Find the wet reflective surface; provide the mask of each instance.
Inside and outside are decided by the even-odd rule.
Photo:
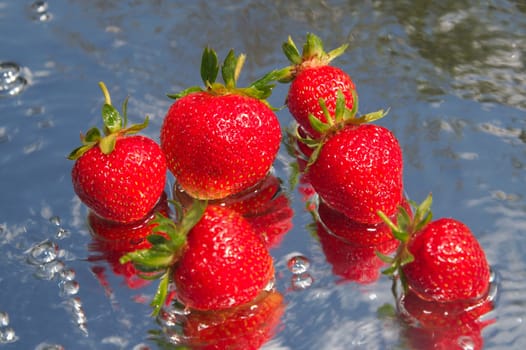
[[[166,1],[0,1],[0,33],[0,62],[0,318],[0,347],[7,349],[155,349],[167,346],[150,338],[171,321],[150,319],[148,304],[155,290],[153,283],[130,289],[122,274],[115,273],[109,263],[90,260],[87,210],[74,195],[70,178],[72,163],[65,158],[78,143],[78,133],[99,122],[101,99],[97,83],[103,79],[117,102],[129,96],[128,117],[137,122],[150,115],[151,124],[145,133],[158,140],[159,127],[171,102],[165,95],[200,83],[198,63],[203,47],[210,44],[223,57],[230,48],[248,55],[239,83],[244,85],[268,71],[288,64],[279,47],[289,34],[300,44],[308,31],[320,35],[329,50],[347,42],[350,49],[333,63],[348,71],[356,85],[362,113],[390,107],[390,115],[378,122],[394,131],[404,149],[405,189],[409,198],[419,201],[433,191],[435,217],[452,216],[465,222],[478,237],[493,268],[498,291],[489,318],[496,321],[481,330],[485,349],[519,349],[526,346],[524,319],[526,276],[526,172],[526,7],[522,1],[381,1],[196,1],[192,2]],[[382,275],[367,284],[340,277],[313,231],[315,220],[305,208],[309,190],[301,186],[289,191],[287,185],[293,160],[283,146],[274,169],[294,210],[293,227],[271,250],[276,266],[276,286],[286,305],[277,334],[263,348],[268,349],[408,349],[407,334],[395,319],[380,316],[384,306],[394,304],[389,280]],[[287,86],[278,85],[269,101],[277,107],[283,104]],[[283,126],[290,125],[292,119],[285,108],[277,112]]]

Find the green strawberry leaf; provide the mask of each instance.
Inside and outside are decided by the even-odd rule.
[[[168,293],[168,288],[170,280],[170,275],[169,270],[163,274],[158,286],[157,290],[150,304],[153,309],[151,315],[153,317],[157,316],[165,303],[166,298]]]
[[[90,143],[92,144],[86,144],[78,147],[71,152],[67,157],[68,159],[72,160],[76,160],[78,159],[85,153],[95,145],[95,143]]]
[[[149,123],[149,116],[146,116],[145,120],[142,123],[138,124],[134,124],[127,128],[123,130],[123,133],[127,135],[135,134],[139,132],[147,127]]]
[[[221,68],[222,75],[224,83],[227,88],[235,88],[236,84],[236,71],[238,71],[237,64],[239,59],[236,57],[233,48],[228,53]]]
[[[314,57],[318,57],[321,58],[325,53],[323,47],[323,42],[319,37],[312,33],[308,33],[306,41],[303,47],[302,57],[304,61],[308,60]]]
[[[330,51],[327,54],[329,63],[331,61],[335,58],[341,55],[345,52],[349,45],[348,44],[344,44],[339,47]]]
[[[127,108],[129,97],[126,97],[124,101],[123,100],[122,109],[122,127],[126,127],[128,122],[127,112]]]
[[[106,103],[102,106],[102,116],[106,134],[115,133],[121,130],[123,125],[122,117],[115,107]]]
[[[178,99],[188,95],[195,92],[201,92],[204,90],[199,86],[193,86],[181,91],[181,92],[173,94],[167,94],[167,98],[168,97],[172,99]]]
[[[219,70],[219,65],[217,55],[215,50],[206,47],[203,52],[201,64],[201,77],[206,86],[213,84],[216,80]]]
[[[102,153],[107,155],[111,153],[114,149],[116,144],[118,134],[112,133],[100,139],[99,146]]]
[[[98,142],[101,138],[101,134],[99,129],[95,127],[89,129],[85,136],[81,136],[81,140],[82,142],[87,144],[90,143],[94,143]]]
[[[302,63],[302,58],[300,54],[298,49],[290,36],[289,36],[287,41],[282,44],[282,50],[289,61],[295,65],[298,65]]]
[[[199,200],[195,199],[192,204],[188,211],[186,212],[181,221],[180,224],[184,232],[188,232],[197,224],[202,217],[207,207],[208,203],[206,200]]]

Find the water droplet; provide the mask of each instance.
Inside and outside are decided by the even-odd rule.
[[[24,77],[20,76],[20,66],[13,62],[0,62],[0,97],[4,97],[13,96],[19,94],[27,84],[27,81]]]
[[[31,9],[35,12],[34,13],[33,19],[37,21],[44,22],[51,20],[52,16],[50,12],[48,12],[48,7],[49,7],[47,2],[42,0],[37,0],[31,5]]]
[[[0,127],[0,143],[3,143],[9,141],[9,135],[7,133],[7,129],[4,127]]]
[[[59,285],[60,289],[60,295],[63,296],[69,296],[76,295],[79,291],[80,286],[78,282],[74,280],[73,281],[69,281],[65,280],[67,281],[61,281]]]
[[[37,265],[45,264],[49,263],[57,258],[59,250],[57,245],[53,242],[49,240],[45,240],[35,245],[29,249],[27,259],[30,264]]]
[[[467,350],[474,350],[475,348],[475,344],[472,338],[468,336],[460,336],[457,340],[457,344],[458,344],[460,349]]]
[[[0,327],[5,327],[9,325],[9,315],[5,312],[0,312]]]
[[[15,332],[12,328],[8,327],[0,330],[0,344],[4,343],[12,343],[17,341],[18,339]]]
[[[298,274],[294,274],[291,279],[291,286],[293,290],[303,290],[308,288],[312,285],[314,281],[312,277],[309,273],[305,272],[306,273]]]
[[[51,280],[55,278],[57,274],[61,272],[64,269],[65,265],[62,261],[58,260],[55,260],[48,263],[39,265],[34,274],[37,278],[44,280]]]
[[[60,278],[65,281],[71,281],[75,279],[76,274],[74,269],[70,268],[66,269],[62,269],[64,270],[60,271]]]
[[[39,343],[35,349],[36,350],[64,350],[66,349],[62,346],[58,344],[40,343],[40,345]]]
[[[31,7],[32,9],[37,12],[40,13],[44,12],[48,10],[48,4],[46,1],[38,0],[31,5]]]
[[[51,223],[56,226],[60,226],[61,224],[61,220],[59,216],[53,216],[49,218],[50,223]]]
[[[72,314],[74,322],[84,334],[84,335],[88,335],[87,322],[87,318],[83,309],[82,303],[79,298],[71,298],[64,302],[64,305],[68,311]]]
[[[288,261],[287,264],[288,269],[294,274],[302,274],[306,272],[310,266],[310,262],[307,257],[300,255],[299,255],[291,257]]]
[[[66,238],[70,236],[70,234],[71,234],[69,230],[63,228],[59,228],[56,233],[55,236],[57,239],[61,240]]]

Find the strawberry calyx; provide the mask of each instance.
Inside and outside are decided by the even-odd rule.
[[[431,205],[432,203],[432,194],[429,194],[419,205],[410,200],[409,202],[414,209],[413,219],[407,210],[401,206],[399,206],[396,218],[397,218],[396,224],[386,215],[382,211],[378,211],[378,214],[384,222],[388,225],[392,232],[394,237],[401,242],[394,256],[394,257],[386,255],[376,251],[377,256],[384,262],[390,266],[381,272],[388,276],[398,276],[401,282],[404,293],[408,293],[408,284],[403,272],[402,267],[414,261],[414,257],[408,248],[408,244],[412,236],[421,231],[432,219]],[[395,279],[393,279],[393,291],[395,288]]]
[[[319,37],[312,33],[307,33],[306,40],[303,46],[301,53],[290,36],[289,36],[287,41],[282,44],[282,50],[285,55],[292,64],[293,65],[288,66],[276,71],[277,80],[282,83],[288,83],[292,81],[300,71],[309,68],[324,66],[329,64],[334,59],[344,53],[348,46],[348,44],[344,44],[335,49],[328,52],[324,50],[323,42]]]
[[[338,91],[334,115],[331,115],[323,98],[319,98],[319,103],[324,115],[326,122],[317,118],[311,113],[308,115],[309,121],[314,130],[318,132],[321,136],[316,139],[308,135],[304,136],[300,135],[297,127],[295,131],[295,138],[309,147],[314,149],[309,158],[306,169],[315,162],[326,140],[339,131],[348,125],[359,125],[372,122],[382,118],[387,115],[388,111],[380,110],[357,116],[358,104],[358,99],[356,93],[352,91],[354,102],[352,109],[347,108],[345,104],[345,97],[340,89]]]
[[[139,124],[133,124],[127,128],[127,110],[128,96],[124,101],[122,107],[122,114],[112,105],[111,98],[107,88],[103,82],[99,82],[99,86],[104,94],[105,101],[102,107],[103,133],[96,127],[90,129],[84,134],[80,134],[81,145],[75,149],[68,155],[68,159],[75,160],[79,158],[90,149],[98,145],[103,154],[110,154],[114,149],[118,138],[125,135],[135,134],[148,126],[149,118],[147,115],[143,123]]]
[[[146,249],[140,249],[123,255],[120,259],[121,264],[132,262],[135,268],[139,271],[138,276],[147,280],[160,280],[156,293],[150,304],[153,307],[152,316],[156,316],[164,304],[168,294],[168,288],[173,274],[172,270],[181,256],[185,252],[188,232],[199,222],[205,211],[208,203],[205,201],[194,199],[191,205],[184,208],[179,202],[173,201],[169,201],[174,205],[175,211],[175,218],[167,217],[160,213],[156,213],[155,219],[151,221],[151,225],[156,225],[147,239],[152,246]]]
[[[258,99],[268,105],[266,100],[271,94],[279,75],[277,71],[271,71],[259,79],[252,83],[247,87],[238,87],[237,82],[247,56],[243,54],[236,55],[233,49],[230,50],[220,67],[216,51],[208,47],[203,50],[200,72],[202,80],[204,84],[204,88],[200,86],[193,86],[175,94],[168,94],[167,96],[173,99],[178,99],[195,92],[206,92],[218,96],[230,94],[235,94],[242,95]],[[220,69],[223,83],[216,81]]]

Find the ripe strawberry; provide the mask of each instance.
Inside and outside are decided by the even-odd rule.
[[[476,238],[467,226],[460,221],[450,218],[442,218],[431,222],[432,215],[430,211],[432,197],[428,196],[417,208],[412,221],[404,210],[398,216],[398,226],[393,223],[382,213],[379,214],[392,229],[394,234],[402,243],[394,259],[385,259],[391,262],[392,266],[386,273],[398,272],[405,290],[411,290],[423,299],[444,302],[476,299],[488,291],[490,276],[490,268],[483,250]]]
[[[231,50],[222,65],[222,74],[225,85],[220,84],[215,81],[219,70],[216,53],[208,48],[204,50],[201,69],[205,90],[198,87],[190,88],[172,97],[177,99],[170,108],[163,123],[160,136],[161,146],[167,157],[168,167],[181,187],[192,197],[200,199],[219,199],[246,190],[260,182],[268,173],[278,152],[281,139],[281,130],[277,117],[264,99],[270,96],[272,87],[269,82],[274,79],[272,74],[267,75],[246,88],[236,88],[237,78],[243,64],[245,56],[240,54],[237,58]]]
[[[358,117],[354,117],[356,112],[345,108],[342,94],[338,94],[337,107],[333,118],[328,118],[329,123],[321,123],[312,117],[313,126],[323,135],[318,139],[297,137],[303,142],[314,148],[306,168],[308,179],[316,192],[329,206],[347,216],[352,220],[366,224],[375,224],[381,221],[377,214],[379,209],[389,216],[394,215],[403,198],[403,174],[402,151],[397,139],[392,132],[381,126],[365,123],[384,117],[383,111],[375,112]],[[327,108],[321,103],[325,114],[329,114]]]
[[[245,303],[254,299],[273,277],[274,270],[271,256],[248,222],[237,212],[226,208],[215,206],[209,206],[200,221],[192,228],[187,238],[187,248],[179,260],[174,270],[174,281],[177,288],[177,298],[192,309],[207,310],[224,309]]]
[[[237,307],[213,312],[206,312],[194,311],[190,313],[182,326],[187,345],[200,350],[221,350],[225,349],[236,350],[256,350],[273,337],[285,309],[283,297],[280,293],[273,291],[269,292],[263,291],[255,300]]]
[[[331,115],[333,115],[336,105],[337,91],[341,91],[345,98],[345,105],[352,110],[356,103],[356,95],[355,86],[349,75],[340,68],[328,65],[332,60],[343,53],[348,45],[343,45],[329,52],[324,52],[322,40],[314,34],[308,33],[301,55],[295,44],[290,37],[282,46],[284,52],[292,65],[281,70],[280,81],[286,83],[291,82],[287,96],[286,103],[291,114],[302,128],[312,137],[318,137],[320,133],[311,126],[309,114],[323,122],[327,122],[327,116],[320,107],[319,100],[324,100]]]
[[[158,216],[158,226],[153,229],[168,234],[169,240],[157,234],[147,237],[153,245],[150,249],[137,251],[124,256],[120,263],[132,261],[139,270],[147,272],[158,271],[158,277],[162,277],[158,292],[152,303],[154,314],[158,313],[165,300],[169,282],[173,281],[177,289],[177,298],[190,309],[205,310],[216,310],[237,306],[252,300],[270,283],[274,273],[273,261],[268,251],[249,223],[237,212],[228,208],[195,200],[193,204],[182,216],[180,212],[177,223],[166,217]]]
[[[82,145],[73,151],[68,158],[75,161],[72,171],[72,180],[75,192],[81,200],[85,204],[98,215],[108,220],[126,223],[137,221],[143,219],[157,203],[164,189],[165,184],[167,165],[163,152],[157,143],[151,139],[140,135],[128,136],[136,133],[147,126],[148,118],[143,124],[126,127],[127,121],[126,111],[127,99],[123,105],[123,116],[111,105],[111,100],[105,85],[101,81],[100,85],[105,97],[102,113],[104,125],[104,137],[97,128],[90,129],[85,136],[81,134]]]

